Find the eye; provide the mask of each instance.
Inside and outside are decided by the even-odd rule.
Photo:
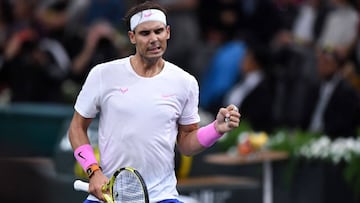
[[[158,28],[160,29],[156,29],[155,32],[154,30],[155,34],[159,34],[163,32],[164,30],[164,28]]]
[[[146,36],[150,34],[150,31],[140,31],[139,34],[143,36]]]

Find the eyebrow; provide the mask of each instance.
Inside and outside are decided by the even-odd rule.
[[[156,33],[164,31],[166,29],[163,27],[159,27],[161,28],[149,29],[139,30],[138,33],[143,33],[144,34],[152,32],[152,31]]]

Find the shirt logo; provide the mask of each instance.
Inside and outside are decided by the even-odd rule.
[[[128,90],[128,88],[120,88],[120,92],[123,94],[125,94]]]
[[[177,95],[175,94],[164,94],[160,95],[162,96],[162,98],[166,99],[164,98],[169,98]]]

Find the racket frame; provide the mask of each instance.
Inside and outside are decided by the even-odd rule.
[[[103,195],[107,203],[114,203],[114,199],[113,197],[114,193],[113,189],[116,178],[122,171],[128,171],[134,174],[137,179],[141,184],[144,197],[144,203],[149,203],[149,197],[147,187],[143,178],[139,172],[135,169],[131,167],[125,167],[117,170],[114,173],[107,184],[103,185],[102,190]],[[73,185],[75,190],[88,192],[89,188],[89,183],[81,180],[75,180]]]
[[[113,189],[115,181],[117,177],[120,173],[124,171],[128,171],[134,174],[137,179],[141,184],[145,202],[143,203],[149,203],[149,197],[147,187],[143,178],[139,172],[135,169],[131,167],[124,167],[115,171],[113,175],[109,181],[109,183],[104,185],[102,189],[105,200],[109,203],[114,203],[114,191]],[[105,192],[108,191],[109,191],[110,195],[107,193]]]

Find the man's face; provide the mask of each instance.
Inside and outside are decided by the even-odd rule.
[[[318,66],[318,70],[320,77],[326,79],[331,77],[337,70],[337,63],[335,58],[333,54],[324,52],[323,51],[319,51],[317,54]]]
[[[167,41],[170,37],[170,27],[165,25],[161,22],[155,21],[148,21],[140,24],[135,28],[135,31],[129,31],[129,37],[132,44],[135,44],[136,48],[136,51],[141,57],[151,59],[158,58],[162,57],[167,47]]]

